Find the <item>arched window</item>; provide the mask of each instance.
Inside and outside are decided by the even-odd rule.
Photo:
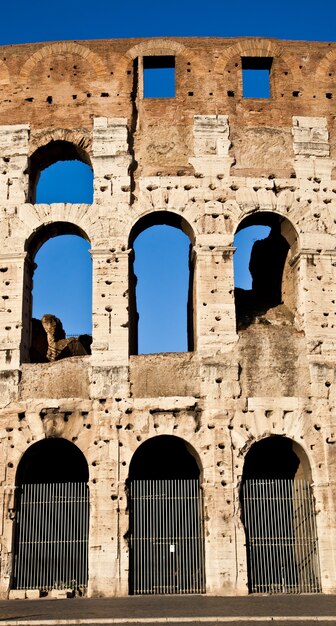
[[[194,453],[190,445],[178,437],[162,435],[150,439],[142,444],[134,454],[131,461],[129,473],[130,543],[129,594],[160,594],[201,593],[205,591],[202,503],[199,478],[200,470]]]
[[[93,175],[91,163],[88,155],[82,148],[68,141],[57,140],[51,142],[35,151],[30,160],[30,183],[29,198],[30,202],[46,204],[65,202],[91,204],[93,200]]]
[[[88,242],[83,232],[77,227],[68,223],[54,223],[36,232],[27,245],[30,261],[26,269],[24,312],[24,329],[29,347],[29,353],[26,360],[37,362],[51,361],[69,356],[81,356],[90,353],[92,326],[92,306],[91,299],[92,277],[92,265]]]
[[[14,533],[13,569],[11,587],[15,589],[38,589],[42,592],[52,589],[66,589],[84,592],[87,586],[88,576],[88,544],[89,520],[88,465],[82,452],[72,443],[64,439],[50,438],[38,442],[29,447],[19,463],[16,476],[16,521]]]
[[[193,274],[191,255],[191,230],[181,217],[165,212],[150,214],[138,222],[133,229],[130,238],[130,245],[134,250],[134,258],[131,258],[130,277],[130,301],[129,305],[130,323],[130,353],[182,352],[193,349],[193,315],[192,308]]]
[[[297,237],[293,227],[288,220],[270,212],[259,212],[245,218],[240,224],[235,237],[234,244],[237,249],[234,259],[236,315],[238,329],[243,329],[253,322],[255,318],[266,314],[269,309],[278,307],[276,314],[283,317],[288,321],[293,321],[296,305],[296,288],[293,270],[290,261],[296,251]]]
[[[321,591],[314,505],[311,488],[310,464],[302,448],[289,439],[281,436],[272,436],[255,443],[247,453],[244,465],[241,493],[242,516],[246,534],[247,558],[249,592],[254,593],[315,593]]]

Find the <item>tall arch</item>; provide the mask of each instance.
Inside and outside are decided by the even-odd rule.
[[[235,244],[237,248],[235,259],[235,297],[237,325],[238,329],[244,328],[254,321],[256,317],[264,314],[271,308],[283,306],[279,314],[293,321],[297,306],[297,278],[293,266],[292,261],[296,254],[298,246],[297,233],[289,220],[273,212],[265,211],[259,211],[246,216],[240,223],[236,232]],[[248,268],[252,278],[251,288],[238,286],[236,282],[240,248],[248,245],[247,239],[238,242],[239,238],[251,227],[255,227],[256,234],[253,235],[253,243],[248,264]],[[268,227],[268,235],[261,234],[260,227]]]
[[[42,592],[54,589],[66,589],[85,592],[88,580],[89,495],[87,483],[89,476],[87,463],[83,454],[73,443],[61,438],[50,438],[39,441],[28,448],[22,457],[18,466],[16,476],[16,518],[13,543],[13,565],[11,587],[15,589],[37,589]]]
[[[25,267],[23,301],[23,323],[21,356],[22,362],[43,362],[69,356],[90,354],[91,337],[89,329],[82,330],[78,335],[66,338],[61,320],[51,310],[44,310],[42,319],[34,319],[32,313],[33,309],[32,300],[33,277],[36,266],[35,260],[40,248],[50,240],[63,235],[74,235],[89,242],[88,235],[78,226],[70,222],[53,222],[42,226],[33,232],[26,242],[27,257]],[[61,263],[65,261],[60,252],[56,258],[60,268]],[[90,304],[82,302],[81,304],[76,302],[76,306],[89,306],[91,311]],[[73,254],[89,254],[86,250],[80,250]],[[70,251],[75,247],[71,241],[68,247]],[[53,289],[53,285],[48,284],[44,290]],[[69,309],[74,310],[70,305],[71,299],[67,304]],[[61,298],[70,297],[63,292]],[[89,265],[87,271],[91,271]]]
[[[130,463],[128,486],[129,490],[130,528],[129,536],[130,544],[129,594],[160,594],[203,593],[205,589],[202,502],[200,486],[200,469],[195,452],[188,443],[178,437],[167,435],[161,435],[145,441],[135,452]]]
[[[254,443],[245,457],[241,494],[242,515],[246,536],[248,578],[249,592],[254,593],[315,593],[321,591],[317,539],[313,495],[312,497],[310,464],[304,450],[290,439],[282,436],[271,436]]]
[[[184,329],[184,348],[175,349],[175,346],[162,349],[144,350],[148,352],[159,352],[190,351],[194,350],[194,314],[193,307],[194,273],[192,249],[194,238],[193,232],[188,222],[180,215],[166,211],[158,211],[147,214],[135,223],[129,237],[129,247],[134,251],[130,256],[129,279],[129,338],[130,354],[139,354],[139,324],[146,323],[150,309],[150,302],[144,309],[143,316],[139,322],[138,301],[138,296],[144,275],[135,276],[135,260],[142,254],[143,259],[150,249],[151,245],[143,245],[135,259],[134,248],[137,238],[153,227],[162,227],[167,226],[171,229],[181,230],[186,236],[183,243],[185,251],[182,256],[176,257],[177,248],[182,245],[178,241],[176,246],[171,246],[170,269],[187,277],[181,287],[185,311],[183,319],[178,319],[177,324]],[[160,269],[160,256],[152,261],[151,269],[146,277],[150,279],[154,271]],[[177,292],[172,290],[170,294],[171,317],[174,311],[173,306],[176,300]],[[160,330],[160,320],[157,314],[153,319],[154,323],[158,325],[158,334]],[[165,281],[163,277],[159,285],[160,291],[165,289]],[[177,267],[176,258],[181,265]],[[174,333],[170,330],[169,336]],[[164,232],[161,237],[164,239]]]

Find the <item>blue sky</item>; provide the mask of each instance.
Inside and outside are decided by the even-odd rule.
[[[39,0],[18,0],[4,4],[1,11],[0,45],[68,39],[74,40],[89,39],[169,36],[204,36],[225,37],[256,36],[292,39],[334,41],[335,37],[336,0],[296,0],[271,3],[265,0],[232,2],[224,0],[193,1],[171,0],[169,4],[145,0],[138,2],[131,0],[127,2],[97,0],[93,3],[86,0],[61,0],[48,4]],[[166,227],[157,228],[138,237],[135,243],[136,261],[135,269],[139,276],[138,307],[140,312],[139,351],[144,352],[186,349],[186,324],[179,321],[185,314],[187,291],[187,275],[186,268],[189,242],[183,234]],[[54,239],[41,248],[36,258],[38,266],[34,276],[34,315],[40,317],[48,311],[62,318],[67,334],[91,332],[90,285],[91,262],[87,242],[67,237]],[[46,171],[42,173],[37,198],[39,202],[72,201],[90,202],[92,195],[92,177],[87,168],[79,171],[67,176],[61,171],[55,173]],[[248,239],[242,231],[236,239],[239,249],[235,255],[235,276],[247,266],[252,242],[257,236],[255,232]],[[173,276],[172,294],[166,300],[159,298],[159,286]],[[249,275],[245,270],[237,284],[249,289]],[[180,310],[169,309],[169,300],[179,300]],[[154,266],[156,270],[151,292],[148,277]],[[170,245],[174,251],[174,259],[167,253]],[[157,312],[153,303],[162,305]],[[60,303],[60,293],[64,294],[64,302]],[[51,294],[56,292],[59,296],[53,300]],[[155,319],[161,319],[161,326],[156,324]],[[160,256],[163,264],[159,268]],[[52,283],[53,289],[46,289]]]
[[[1,44],[44,41],[64,39],[83,39],[170,36],[213,36],[224,37],[255,36],[276,37],[284,39],[296,39],[333,41],[335,37],[335,15],[336,9],[334,0],[284,0],[272,2],[268,0],[241,1],[223,0],[194,1],[172,0],[168,3],[149,0],[123,2],[119,0],[97,0],[93,3],[87,0],[58,0],[49,4],[41,0],[15,0],[15,2],[3,2],[1,9]]]

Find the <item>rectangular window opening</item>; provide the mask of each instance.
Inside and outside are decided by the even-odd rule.
[[[171,98],[175,97],[175,56],[144,56],[143,61],[144,98]]]
[[[273,60],[272,57],[242,57],[242,71],[243,93],[243,98],[261,98],[266,99],[271,97],[270,82],[270,72]]]

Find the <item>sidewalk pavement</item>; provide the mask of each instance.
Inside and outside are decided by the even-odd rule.
[[[199,623],[205,625],[221,624],[243,626],[248,623],[263,626],[270,623],[277,624],[303,624],[317,623],[326,625],[336,623],[336,596],[316,595],[287,595],[234,597],[222,596],[138,596],[119,598],[74,599],[4,600],[0,601],[0,626],[45,626],[72,624],[94,625],[113,624],[157,624],[168,623],[189,625]]]

